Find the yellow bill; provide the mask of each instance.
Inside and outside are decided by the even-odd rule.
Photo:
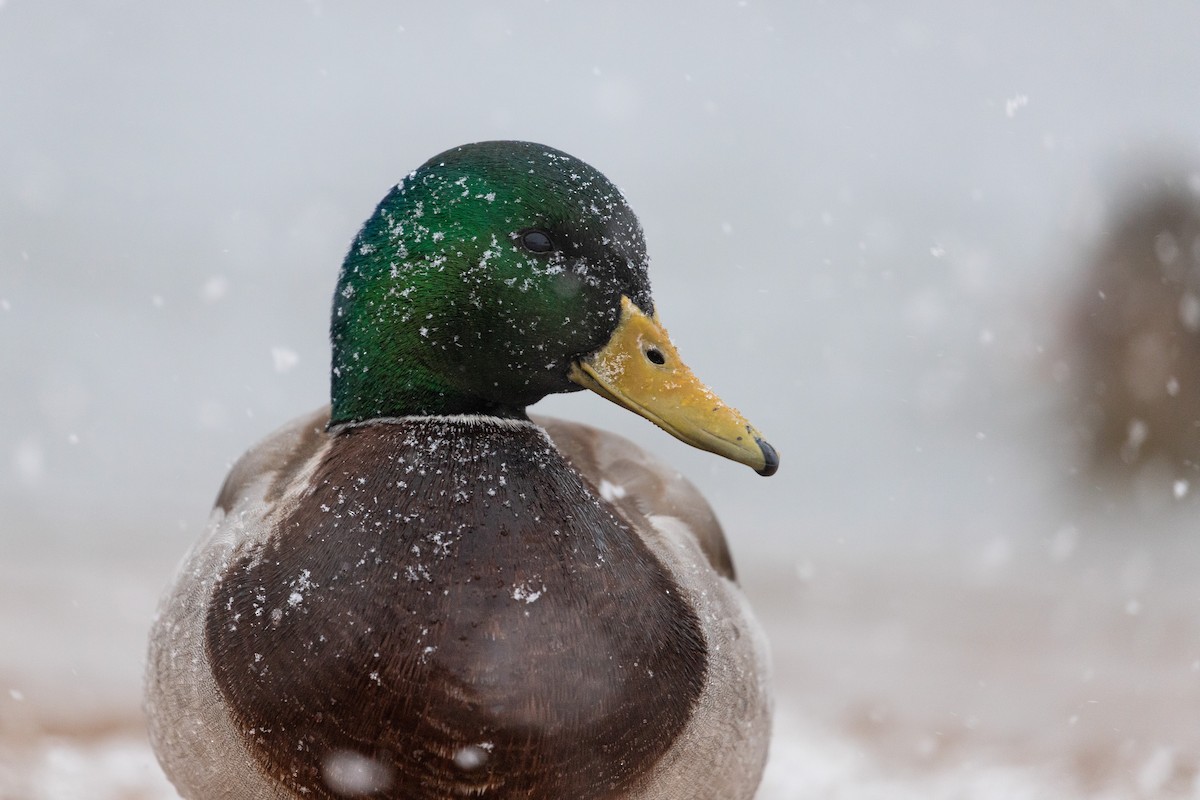
[[[644,417],[684,442],[752,467],[761,475],[770,476],[776,472],[779,462],[778,454],[737,410],[723,403],[719,397],[700,381],[680,358],[665,329],[653,318],[646,315],[627,297],[622,296],[622,316],[609,342],[597,352],[575,362],[569,376],[572,381]]]

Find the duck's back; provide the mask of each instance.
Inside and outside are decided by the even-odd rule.
[[[535,424],[471,418],[408,419],[358,426],[327,435],[315,416],[267,442],[241,462],[222,491],[211,537],[194,552],[160,617],[150,664],[152,734],[184,796],[199,798],[336,798],[356,793],[383,798],[495,797],[502,798],[739,797],[727,789],[707,795],[715,781],[684,789],[688,745],[714,734],[735,771],[758,776],[765,739],[766,704],[757,673],[761,653],[743,641],[741,654],[720,653],[719,639],[752,632],[729,582],[716,573],[697,543],[673,541],[668,521],[665,536],[645,537],[646,518],[604,501]],[[732,600],[686,586],[704,570]],[[729,677],[745,682],[753,683],[729,702]],[[213,778],[213,763],[243,765]],[[737,705],[742,719],[718,719]],[[747,748],[745,734],[763,738]]]

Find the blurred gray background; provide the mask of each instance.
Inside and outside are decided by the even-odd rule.
[[[1071,429],[1067,322],[1082,270],[1129,188],[1169,175],[1200,192],[1200,7],[1194,2],[800,2],[606,3],[201,2],[0,0],[0,798],[76,797],[66,776],[108,769],[94,737],[137,732],[142,642],[159,590],[200,530],[227,467],[244,449],[279,425],[328,400],[328,305],[341,258],[357,228],[392,184],[431,155],[462,142],[499,138],[540,140],[592,163],[622,188],[645,226],[659,312],[692,368],[761,429],[783,454],[776,478],[691,450],[639,419],[583,393],[547,399],[537,410],[595,423],[634,438],[693,478],[712,501],[776,648],[782,732],[763,797],[927,797],[1200,796],[1196,630],[1190,494],[1165,485],[1124,506],[1089,485]],[[980,765],[1019,771],[980,782]],[[153,771],[148,756],[133,754],[137,776]],[[1092,700],[1111,716],[1075,713]]]

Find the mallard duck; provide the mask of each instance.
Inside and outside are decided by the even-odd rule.
[[[680,359],[654,311],[641,226],[619,191],[598,170],[558,150],[527,142],[488,142],[457,147],[433,158],[393,187],[358,233],[343,264],[333,303],[331,405],[284,427],[241,457],[220,489],[207,533],[187,557],[152,626],[146,700],[151,739],[168,777],[188,800],[307,798],[671,798],[736,800],[753,796],[764,765],[771,721],[764,640],[737,584],[723,534],[706,502],[690,483],[628,441],[580,424],[526,416],[526,407],[550,393],[589,388],[694,445],[772,475],[777,453],[746,420],[700,383]]]
[[[1135,488],[1144,472],[1164,499],[1169,496],[1174,478],[1194,481],[1200,460],[1200,371],[1200,198],[1187,185],[1186,175],[1141,175],[1138,183],[1127,188],[1123,212],[1117,215],[1107,237],[1090,257],[1074,308],[1072,339],[1076,397],[1069,410],[1090,451],[1089,485]]]

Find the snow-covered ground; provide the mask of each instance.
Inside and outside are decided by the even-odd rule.
[[[552,397],[538,410],[592,422],[633,437],[696,480],[724,520],[746,589],[768,630],[776,656],[777,732],[762,799],[1200,798],[1200,548],[1196,542],[1199,484],[1150,470],[1126,493],[1094,485],[1075,441],[1068,316],[1088,255],[1128,200],[1165,176],[1200,187],[1199,7],[1192,3],[1001,2],[892,4],[719,0],[688,11],[628,0],[582,5],[528,0],[475,5],[272,1],[258,4],[0,0],[0,623],[0,800],[170,798],[146,744],[138,706],[144,638],[158,593],[201,526],[228,463],[262,434],[323,402],[327,391],[326,315],[337,268],[352,234],[390,184],[436,151],[486,137],[542,140],[592,162],[625,190],[646,227],[658,310],[692,367],[763,430],[783,454],[780,474],[768,480],[685,447],[597,397]]]

